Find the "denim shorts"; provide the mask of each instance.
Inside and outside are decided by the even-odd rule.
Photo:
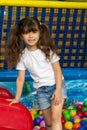
[[[51,100],[50,100],[54,91],[56,87],[56,85],[51,85],[53,86],[43,86],[37,89],[37,97],[38,101],[39,109],[42,110],[49,108],[51,104]],[[62,98],[66,99],[67,97],[66,85],[64,81],[63,80],[62,87]]]

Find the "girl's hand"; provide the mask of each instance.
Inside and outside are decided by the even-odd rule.
[[[7,99],[5,100],[10,101],[9,106],[12,106],[10,105],[20,102],[18,100],[14,98],[15,99]]]
[[[58,90],[56,89],[53,94],[51,98],[51,100],[52,100],[54,105],[59,105],[61,103],[62,99],[62,92],[61,91],[63,90]]]

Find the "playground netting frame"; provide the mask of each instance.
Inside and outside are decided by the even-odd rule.
[[[66,67],[71,68],[86,68],[87,66],[87,2],[76,2],[48,1],[40,1],[34,0],[36,1],[28,0],[13,1],[11,0],[2,0],[4,1],[0,1],[0,22],[1,20],[0,27],[0,69],[8,70],[7,69],[7,64],[5,58],[5,50],[8,37],[8,35],[12,26],[17,24],[19,20],[26,16],[35,17],[37,17],[40,21],[41,23],[45,23],[49,26],[51,35],[55,42],[57,49],[58,47],[58,52],[61,59],[60,61],[61,67],[66,68]]]
[[[3,6],[3,5],[6,6],[19,6],[34,7],[40,7],[45,8],[43,7],[48,8],[72,8],[77,9],[75,8],[80,9],[87,9],[87,2],[75,2],[63,1],[59,1],[55,0],[57,1],[53,0],[54,1],[50,0],[52,1],[48,0],[44,0],[46,1],[40,0],[22,0],[18,1],[16,0],[14,1],[10,0],[6,1],[8,0],[2,0],[1,2],[0,0],[0,5]]]

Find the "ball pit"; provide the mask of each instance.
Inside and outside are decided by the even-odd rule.
[[[87,130],[87,100],[86,100],[82,103],[78,103],[80,102],[69,104],[71,105],[66,106],[64,105],[62,112],[62,116],[61,120],[62,122],[63,130]],[[33,130],[46,130],[45,125],[44,119],[43,118],[42,111],[38,110],[33,110],[33,109],[30,111],[32,116],[33,122]]]

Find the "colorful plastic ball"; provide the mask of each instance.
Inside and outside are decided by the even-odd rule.
[[[75,110],[71,110],[70,112],[70,116],[73,117],[76,115],[76,111]]]
[[[87,111],[87,107],[83,107],[82,110],[82,112]]]
[[[32,120],[34,120],[34,118],[35,120],[34,115],[30,115],[32,116]]]
[[[74,127],[73,126],[72,122],[69,121],[65,123],[64,128],[70,130]]]
[[[62,115],[61,119],[62,123],[65,123],[66,121],[63,114]]]
[[[84,128],[85,127],[81,126],[77,129],[80,130],[84,130]]]
[[[84,111],[83,114],[83,116],[87,117],[87,111]]]
[[[77,114],[81,119],[83,117],[83,113],[80,111],[78,111]]]
[[[62,125],[64,125],[66,121],[63,117],[62,120]]]
[[[65,114],[64,117],[66,121],[69,121],[71,117],[70,118],[70,114]]]
[[[68,110],[72,110],[74,107],[73,106],[69,106],[68,109]]]
[[[83,106],[82,104],[77,104],[76,106],[77,110],[82,110]]]
[[[42,115],[42,111],[39,111],[39,115]]]
[[[85,124],[84,127],[85,130],[87,130],[87,124]]]
[[[37,128],[33,128],[33,130],[39,130]]]
[[[33,127],[39,130],[40,128],[40,126],[36,125],[38,126]]]
[[[33,109],[29,112],[34,115],[35,113],[36,115],[37,111]]]
[[[67,110],[67,108],[65,107],[63,107],[62,111]]]
[[[45,127],[45,121],[43,119],[40,123],[41,128],[42,127]]]
[[[78,118],[81,118],[77,115],[76,114],[73,118],[74,120]]]
[[[64,118],[66,121],[70,120],[70,114],[68,110],[64,110],[63,113]]]
[[[42,127],[38,130],[46,130],[46,128],[44,127]]]
[[[38,116],[40,115],[36,113],[35,115],[34,113],[34,118],[40,117]]]
[[[84,126],[87,122],[85,120],[81,120],[80,123],[80,124]]]
[[[87,106],[87,100],[85,100],[83,104],[86,108]]]
[[[41,115],[38,117],[42,120],[44,120],[43,116]]]
[[[63,114],[65,115],[70,113],[69,112],[68,110],[63,110]]]
[[[38,117],[34,119],[34,126],[39,125],[40,125],[41,119]]]
[[[76,130],[80,127],[80,123],[74,123],[73,125],[73,129]]]
[[[78,118],[74,120],[74,123],[80,123],[81,119],[80,121],[80,118]]]
[[[74,124],[74,120],[72,118],[68,121],[72,122],[72,124]]]
[[[33,121],[35,119],[34,115],[38,112],[35,110],[31,110],[30,112],[32,116]]]

